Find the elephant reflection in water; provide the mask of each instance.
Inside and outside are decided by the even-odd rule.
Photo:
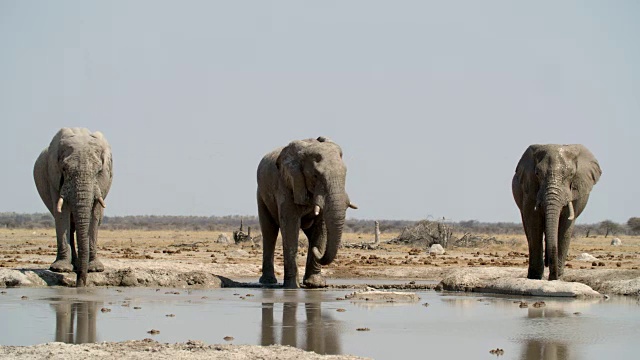
[[[51,304],[56,313],[56,326],[55,341],[60,342],[76,344],[96,342],[96,322],[97,310],[100,305],[94,301],[69,302],[65,301],[57,302]]]
[[[279,343],[283,345],[287,345],[300,348],[320,354],[340,354],[341,350],[340,341],[336,321],[327,314],[322,315],[320,301],[304,302],[306,321],[299,322],[297,317],[299,301],[295,301],[284,302],[283,306],[282,321],[280,325],[281,334],[280,341],[277,341],[276,336],[278,325],[274,320],[274,308],[277,303],[271,302],[262,302],[262,308],[261,345],[267,346]],[[299,335],[305,339],[304,343],[298,341]],[[314,296],[309,294],[304,294],[307,296]]]
[[[533,338],[531,339],[527,339],[523,346],[520,358],[522,360],[540,360],[544,359],[555,360],[566,360],[571,359],[569,348],[569,344],[554,340],[538,339]],[[565,311],[560,308],[546,307],[539,308],[529,308],[527,316],[529,319],[544,318],[563,318],[571,316]]]

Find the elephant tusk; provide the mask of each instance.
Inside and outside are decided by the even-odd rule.
[[[569,215],[568,220],[574,220],[575,218],[575,213],[573,205],[571,201],[570,200],[568,204],[569,208]]]
[[[313,247],[312,250],[313,253],[317,260],[318,260],[322,259],[323,255],[318,249],[317,247]]]
[[[314,208],[314,214],[315,216],[319,215],[320,211],[320,207],[319,205],[315,205]]]
[[[64,201],[62,197],[61,196],[58,200],[56,209],[58,213],[60,213],[62,212],[62,208]]]
[[[102,197],[98,197],[97,201],[98,201],[103,208],[106,208],[106,205],[103,198]]]
[[[349,208],[354,209],[358,209],[358,206],[352,203],[349,203],[348,206]]]

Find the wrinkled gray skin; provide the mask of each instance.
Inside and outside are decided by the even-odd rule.
[[[257,178],[258,187],[257,194],[258,211],[263,240],[263,263],[260,284],[273,284],[277,283],[274,271],[274,253],[278,231],[282,234],[284,253],[284,288],[299,288],[298,271],[296,262],[299,232],[301,228],[309,240],[309,247],[303,283],[306,287],[326,287],[326,280],[321,274],[321,265],[328,265],[335,259],[341,240],[347,207],[358,208],[351,204],[345,189],[346,169],[342,159],[342,150],[337,144],[323,137],[291,142],[288,146],[274,150],[265,156],[258,165]]]
[[[597,161],[590,151],[582,145],[532,145],[527,148],[518,164],[512,182],[512,190],[515,201],[520,210],[529,249],[528,279],[542,279],[544,266],[549,266],[549,280],[555,280],[562,276],[575,221],[585,208],[592,188],[598,181],[602,172]]]
[[[34,168],[34,178],[39,195],[55,219],[57,242],[57,256],[50,269],[56,272],[70,272],[75,269],[77,276],[76,287],[86,287],[87,272],[99,272],[105,270],[102,264],[97,258],[97,247],[98,227],[102,219],[104,203],[112,182],[112,158],[110,146],[100,132],[90,133],[88,129],[74,128],[62,128],[53,138],[49,146],[38,156]],[[76,254],[74,235],[77,240],[78,249]]]

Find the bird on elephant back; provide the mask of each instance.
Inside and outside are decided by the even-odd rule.
[[[296,140],[265,155],[259,163],[257,171],[257,204],[263,242],[263,258],[262,275],[259,281],[263,284],[277,284],[274,268],[274,254],[277,236],[281,231],[284,254],[284,288],[299,288],[298,270],[296,260],[300,228],[308,238],[309,246],[303,283],[307,288],[326,287],[326,280],[321,274],[321,265],[327,265],[333,262],[340,246],[347,208],[357,209],[355,205],[351,203],[345,189],[346,175],[347,170],[342,158],[342,151],[339,145],[323,136],[316,139]]]
[[[63,128],[58,131],[49,144],[38,157],[34,166],[34,179],[39,195],[55,220],[57,243],[57,257],[49,269],[56,272],[70,272],[75,270],[77,274],[76,287],[87,286],[87,272],[104,272],[104,267],[97,257],[97,248],[98,228],[103,216],[103,210],[113,177],[111,148],[102,133],[80,128]],[[77,238],[77,253],[75,244]]]
[[[602,171],[594,155],[584,146],[579,144],[567,145],[546,144],[529,146],[521,157],[512,180],[512,190],[515,201],[520,211],[523,225],[528,243],[529,255],[528,279],[542,279],[545,265],[549,267],[549,280],[555,280],[562,276],[576,219],[586,207],[591,190],[600,178]]]

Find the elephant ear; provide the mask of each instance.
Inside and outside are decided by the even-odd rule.
[[[535,173],[537,146],[531,145],[524,152],[516,168],[516,177],[519,185],[525,194],[537,194],[539,186],[537,180]]]
[[[106,177],[108,174],[108,179],[112,179],[112,159],[111,148],[104,137],[102,133],[98,131],[91,134],[92,138],[96,139],[96,142],[100,149],[99,151],[102,164],[102,172]]]
[[[599,181],[602,171],[597,160],[591,152],[587,148],[582,145],[576,145],[576,149],[578,150],[577,159],[577,167],[576,174],[571,185],[574,199],[576,199],[588,195],[594,185]]]
[[[276,164],[285,183],[292,191],[295,204],[302,205],[307,205],[309,200],[306,184],[302,169],[302,160],[304,157],[304,152],[307,145],[304,141],[294,141],[282,149],[277,159]]]

